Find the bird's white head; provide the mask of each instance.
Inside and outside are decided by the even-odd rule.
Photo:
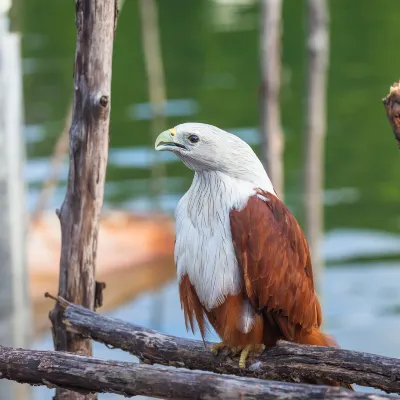
[[[161,133],[157,138],[155,144],[156,151],[171,151],[181,158],[185,165],[197,172],[205,171],[218,171],[237,179],[254,183],[260,187],[272,186],[265,170],[262,164],[250,146],[237,136],[211,125],[199,123],[184,123]]]

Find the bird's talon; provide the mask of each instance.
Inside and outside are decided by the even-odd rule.
[[[248,357],[248,356],[251,352],[259,354],[261,354],[264,350],[266,346],[263,344],[259,344],[261,345],[247,345],[241,352],[239,362],[239,368],[244,369],[246,366],[246,361]]]
[[[243,348],[239,346],[234,347],[230,348],[230,353],[232,356],[236,356],[241,352]]]
[[[217,343],[212,346],[211,351],[215,356],[218,355],[219,351],[227,346],[226,345],[224,342],[219,342],[221,343]]]
[[[258,355],[261,355],[265,349],[267,347],[263,344],[262,344],[260,345],[259,346]]]

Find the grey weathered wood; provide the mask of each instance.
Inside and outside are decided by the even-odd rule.
[[[281,124],[280,101],[281,67],[281,24],[282,0],[261,0],[261,54],[260,52],[262,86],[261,97],[261,133],[263,156],[267,172],[278,195],[282,200],[284,193],[284,166],[283,162],[284,140]]]
[[[330,399],[334,400],[345,399],[366,399],[377,400],[393,398],[387,395],[379,395],[353,392],[346,389],[323,386],[261,380],[257,379],[214,374],[209,372],[193,371],[169,367],[142,365],[128,362],[106,361],[94,358],[59,352],[15,349],[0,346],[0,368],[1,378],[11,379],[27,383],[52,387],[60,386],[81,393],[94,392],[106,392],[128,396],[143,395],[165,399],[216,399],[230,400],[243,399],[256,400],[291,399]]]
[[[59,286],[59,294],[67,299],[90,309],[94,309],[96,302],[95,266],[96,260],[99,219],[103,201],[105,175],[108,154],[113,40],[117,15],[117,0],[76,0],[76,15],[77,39],[74,72],[74,102],[69,147],[70,162],[66,196],[58,214],[60,218],[62,238]],[[67,332],[62,323],[62,311],[57,304],[50,315],[53,326],[53,335],[56,350],[61,350],[91,355],[91,344],[88,340]],[[83,396],[58,392],[56,399],[91,399],[96,396]]]
[[[143,362],[210,371],[220,373],[274,380],[299,382],[306,379],[341,381],[346,383],[374,387],[389,392],[400,393],[400,360],[382,356],[336,348],[301,345],[285,342],[279,342],[277,346],[267,350],[262,355],[255,358],[249,358],[248,367],[243,370],[238,367],[238,358],[232,358],[223,353],[216,357],[210,352],[211,344],[167,335],[116,319],[103,316],[78,306],[69,304],[61,299],[61,305],[65,307],[64,316],[64,321],[70,330],[112,347],[119,348],[139,357]]]
[[[24,145],[22,135],[23,118],[22,113],[22,76],[20,60],[20,36],[16,33],[10,33],[8,29],[8,20],[6,14],[11,3],[2,0],[0,4],[0,170],[0,303],[0,341],[3,345],[26,347],[30,341],[30,311],[25,254],[26,228],[25,191],[23,173],[25,158]],[[26,388],[1,381],[0,386],[1,397],[11,399],[28,399],[29,394]]]
[[[322,244],[322,237],[324,229],[324,200],[323,196],[324,182],[324,159],[326,127],[327,78],[329,54],[329,27],[328,8],[326,0],[307,0],[307,54],[308,66],[306,116],[306,125],[304,137],[304,184],[305,192],[304,201],[305,231],[310,247],[317,292],[319,292],[321,271],[323,267]]]

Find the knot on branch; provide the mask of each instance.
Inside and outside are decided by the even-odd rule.
[[[393,131],[396,140],[400,149],[400,82],[395,82],[390,88],[389,93],[386,97],[382,99],[383,103],[385,107],[388,119]]]
[[[109,102],[109,96],[105,95],[102,95],[100,98],[99,103],[101,107],[106,108],[108,106]]]

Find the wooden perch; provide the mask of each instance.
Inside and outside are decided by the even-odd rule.
[[[60,387],[84,394],[91,392],[101,393],[106,392],[128,396],[143,395],[166,399],[246,399],[259,400],[288,399],[363,399],[380,400],[394,398],[387,395],[379,395],[353,392],[342,388],[261,380],[252,378],[235,377],[204,372],[158,366],[152,366],[134,363],[112,361],[108,361],[61,352],[16,349],[0,346],[0,377],[34,385],[43,385],[51,388]]]
[[[393,131],[396,140],[400,149],[400,82],[396,82],[390,87],[389,94],[382,100],[385,107],[388,119]]]
[[[224,352],[216,357],[210,352],[211,344],[167,335],[119,320],[103,316],[79,306],[71,304],[62,299],[58,299],[60,304],[64,309],[64,322],[69,330],[110,346],[127,351],[136,356],[143,362],[236,375],[250,377],[283,381],[293,381],[297,382],[311,378],[338,381],[347,383],[373,387],[389,392],[396,393],[400,392],[400,360],[387,357],[335,348],[300,345],[286,342],[279,342],[277,346],[266,351],[255,359],[250,359],[247,368],[243,370],[238,367],[238,358],[228,358]]]
[[[99,219],[103,202],[104,186],[108,153],[109,133],[109,121],[111,102],[111,80],[113,43],[117,14],[117,0],[76,0],[76,19],[77,35],[74,74],[74,96],[71,128],[69,138],[69,170],[66,195],[61,208],[57,213],[60,219],[62,238],[59,283],[59,294],[69,300],[91,309],[100,303],[100,292],[95,289],[99,287],[95,282],[95,269],[97,250]],[[53,327],[53,334],[55,349],[61,351],[68,351],[87,355],[91,354],[91,342],[65,331],[62,321],[62,311],[57,304],[50,314]],[[57,391],[56,400],[95,400],[96,396],[83,396]]]

